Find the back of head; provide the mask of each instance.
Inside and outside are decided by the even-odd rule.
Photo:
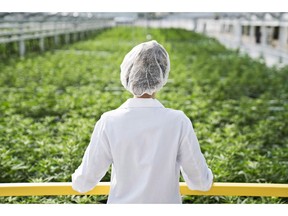
[[[165,49],[158,42],[154,40],[148,42],[142,43],[134,47],[125,57],[120,67],[121,69],[121,82],[123,86],[135,96],[141,96],[145,93],[151,95],[159,90],[166,84],[168,77],[170,69],[170,63],[169,56]]]

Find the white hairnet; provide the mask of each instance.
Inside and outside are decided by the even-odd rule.
[[[166,84],[168,77],[170,69],[170,63],[169,56],[165,49],[157,41],[153,40],[148,42],[142,43],[134,47],[125,57],[120,67],[121,69],[121,82],[124,87],[134,95],[140,96],[146,93],[150,95],[158,91]]]

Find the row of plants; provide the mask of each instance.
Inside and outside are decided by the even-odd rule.
[[[183,110],[193,123],[202,150],[217,182],[235,182],[288,183],[288,177],[288,108],[288,67],[280,68],[268,67],[259,60],[255,60],[234,50],[227,49],[215,39],[182,29],[157,29],[118,27],[100,33],[90,40],[75,43],[61,50],[45,52],[41,55],[29,55],[23,59],[11,59],[7,62],[0,62],[0,104],[0,182],[70,182],[72,173],[79,165],[90,138],[94,125],[103,112],[116,108],[133,96],[120,85],[120,65],[125,55],[134,46],[150,38],[156,40],[164,46],[170,55],[171,67],[168,83],[156,96],[166,107]],[[0,197],[0,203],[105,203],[108,196],[58,196],[36,197]],[[183,196],[183,203],[288,203],[287,198],[265,197]],[[110,181],[110,171],[109,170],[102,181]]]
[[[66,48],[69,44],[77,42],[83,39],[94,38],[98,33],[102,31],[102,29],[98,29],[100,30],[89,31],[89,32],[82,33],[82,37],[79,33],[74,33],[62,34],[58,35],[58,40],[56,44],[54,36],[48,36],[43,39],[44,40],[43,44],[44,48],[44,50],[53,50],[62,48]],[[20,54],[20,46],[19,41],[12,41],[14,42],[4,43],[0,43],[0,58],[4,60],[8,60],[11,58],[17,58]],[[24,40],[25,52],[28,53],[42,53],[43,51],[41,49],[40,44],[40,40],[39,38],[37,39],[28,39]]]

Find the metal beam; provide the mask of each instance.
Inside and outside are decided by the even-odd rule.
[[[281,184],[259,183],[214,183],[211,189],[206,192],[191,190],[188,188],[186,183],[182,182],[179,185],[180,193],[183,195],[194,195],[217,196],[258,196],[281,197],[288,197],[288,184]],[[62,195],[84,195],[77,192],[72,189],[72,183],[68,182],[66,183],[4,183],[0,184],[0,196],[39,196]],[[110,182],[100,182],[94,189],[84,194],[86,195],[108,195],[110,188]]]

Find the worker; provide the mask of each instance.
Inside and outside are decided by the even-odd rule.
[[[156,98],[156,93],[166,84],[170,68],[169,56],[163,46],[156,41],[152,40],[135,46],[125,57],[121,65],[121,84],[135,96],[130,98],[117,109],[104,113],[96,124],[81,164],[72,176],[72,188],[82,194],[93,189],[104,176],[112,163],[110,190],[107,203],[114,204],[124,203],[129,204],[136,203],[140,204],[149,203],[182,203],[181,195],[179,189],[180,170],[189,188],[193,190],[208,191],[211,187],[213,180],[213,173],[208,167],[199,145],[197,138],[190,120],[182,111],[166,108]]]

